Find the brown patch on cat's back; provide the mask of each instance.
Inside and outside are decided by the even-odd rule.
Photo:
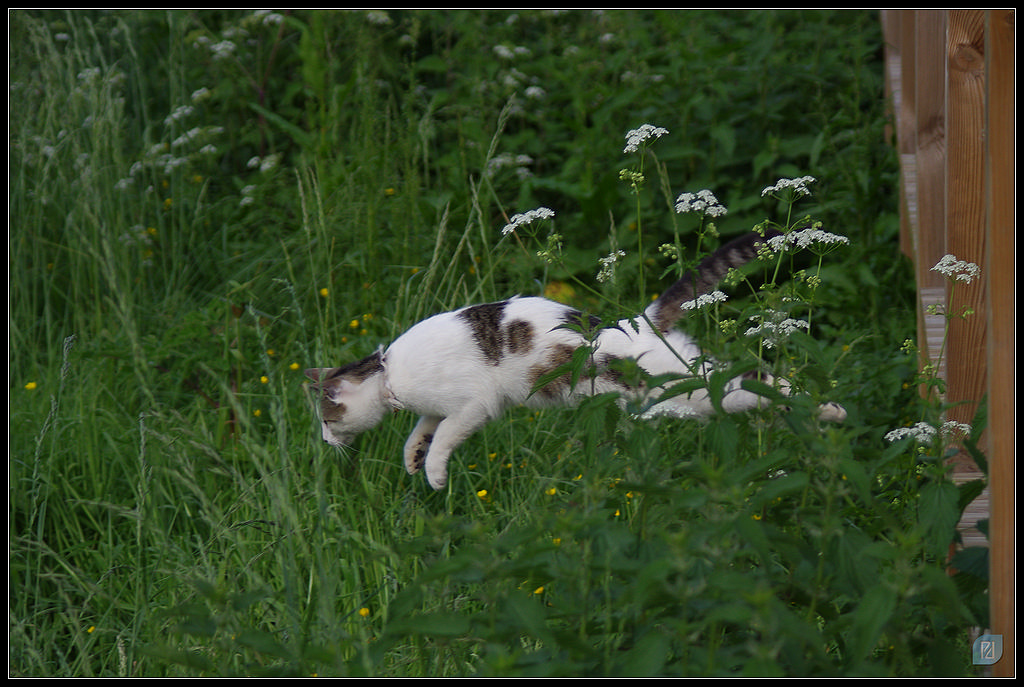
[[[531,388],[535,387],[539,380],[546,375],[571,362],[575,348],[567,344],[559,344],[553,347],[547,359],[543,363],[535,365],[530,369],[529,378]],[[550,399],[555,398],[571,387],[571,377],[567,372],[550,381],[542,387],[536,390],[537,394]]]
[[[468,324],[474,339],[487,361],[493,365],[499,364],[503,356],[503,351],[505,344],[505,337],[501,324],[507,302],[501,302],[470,306],[458,312],[458,316]]]
[[[507,346],[510,353],[522,355],[530,352],[533,348],[534,328],[528,321],[516,319],[510,322],[506,328]]]

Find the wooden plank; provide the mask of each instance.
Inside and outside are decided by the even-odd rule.
[[[914,10],[913,15],[913,80],[914,106],[912,123],[915,133],[913,198],[906,201],[913,206],[915,273],[920,298],[918,308],[919,341],[922,354],[922,366],[939,364],[939,377],[945,378],[946,360],[935,357],[942,346],[944,323],[929,313],[930,305],[945,307],[945,283],[942,276],[930,270],[946,252],[946,81],[944,68],[946,49],[946,12],[941,10]]]
[[[887,139],[893,136],[901,170],[900,177],[900,252],[914,260],[916,228],[916,182],[914,152],[916,144],[916,136],[914,108],[914,12],[907,10],[881,10],[885,48],[885,82],[887,94],[895,126],[886,128]]]
[[[1015,281],[1015,11],[1006,9],[987,12],[985,53],[988,97],[986,194],[988,247],[985,265],[989,295],[987,356],[991,373],[988,380],[989,410],[988,456],[990,469],[991,499],[990,539],[991,545],[990,606],[992,632],[1003,636],[1003,657],[991,670],[994,677],[1015,677]]]

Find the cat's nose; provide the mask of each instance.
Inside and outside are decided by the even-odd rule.
[[[346,446],[350,445],[355,435],[347,434],[337,434],[331,431],[330,427],[326,423],[322,425],[322,437],[325,442],[333,446]]]
[[[321,428],[322,430],[322,437],[325,442],[332,445],[340,445],[341,443],[326,424],[322,424]]]

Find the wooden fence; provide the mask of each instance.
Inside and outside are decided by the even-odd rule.
[[[901,249],[913,260],[918,288],[919,346],[923,365],[940,360],[950,420],[970,423],[982,397],[988,398],[988,426],[980,446],[988,456],[989,488],[969,509],[959,527],[967,544],[990,546],[990,633],[1003,635],[1003,657],[991,668],[994,676],[1015,676],[1015,440],[1015,10],[998,10],[884,10],[881,17],[886,44],[887,86],[894,113],[894,132],[901,163]],[[981,266],[980,278],[951,290],[949,281],[930,269],[947,253]],[[978,478],[978,468],[964,452],[952,460],[955,480]],[[941,361],[940,350],[945,332],[945,317],[931,314],[935,306],[956,315],[968,308],[972,315],[952,318]],[[981,518],[990,520],[987,539],[974,527]]]

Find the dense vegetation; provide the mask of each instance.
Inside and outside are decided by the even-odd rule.
[[[9,671],[15,676],[129,676],[234,675],[507,676],[970,675],[969,627],[985,624],[985,580],[970,550],[946,569],[958,514],[975,485],[957,489],[944,475],[942,442],[893,437],[891,431],[940,418],[922,399],[915,351],[913,282],[898,245],[898,167],[888,139],[878,16],[867,11],[291,11],[9,12]],[[641,421],[605,396],[573,409],[511,412],[459,448],[444,492],[404,473],[399,454],[414,418],[398,413],[344,453],[323,445],[301,370],[364,356],[427,314],[517,293],[546,293],[610,321],[633,313],[705,251],[766,221],[790,230],[818,229],[847,241],[789,253],[723,286],[730,299],[690,313],[685,324],[720,359],[769,368],[806,394],[782,408],[697,422]],[[781,341],[749,334],[768,311],[802,323]],[[679,196],[709,189],[728,213],[676,212]],[[825,398],[842,402],[850,415],[842,426],[818,423],[811,408]],[[501,233],[513,216],[542,206],[556,215]],[[646,123],[667,130],[627,152],[627,133]],[[805,176],[807,194],[763,189]]]

